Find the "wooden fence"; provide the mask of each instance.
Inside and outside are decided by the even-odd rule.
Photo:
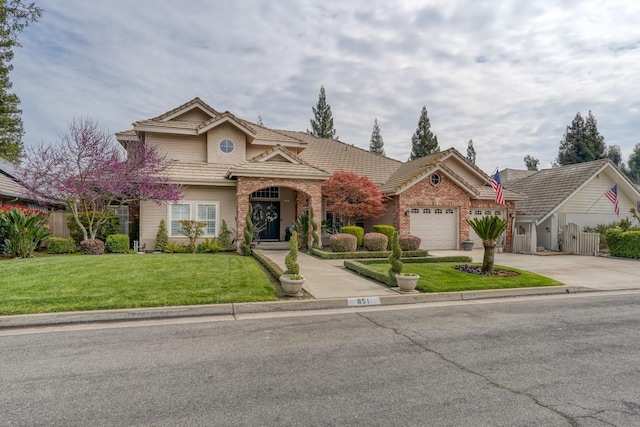
[[[531,248],[531,234],[514,234],[513,239],[513,253],[519,253],[530,254],[532,253]]]
[[[589,233],[581,232],[577,224],[572,223],[562,226],[563,234],[563,252],[580,255],[592,255],[597,256],[599,255],[600,235],[599,233]]]
[[[54,211],[49,215],[48,223],[54,236],[57,237],[67,238],[70,237],[69,230],[67,226],[67,219],[71,214],[66,212],[58,211]]]

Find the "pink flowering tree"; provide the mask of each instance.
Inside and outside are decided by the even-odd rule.
[[[182,188],[170,183],[166,172],[170,162],[160,153],[156,147],[143,141],[129,142],[127,149],[127,156],[122,148],[115,144],[110,133],[100,128],[92,119],[73,119],[69,126],[69,131],[57,145],[43,145],[27,150],[27,157],[21,168],[21,179],[31,198],[46,203],[56,202],[67,205],[83,235],[84,240],[95,239],[99,226],[108,219],[107,212],[123,205],[142,200],[149,200],[159,203],[166,201],[178,201],[182,196]]]

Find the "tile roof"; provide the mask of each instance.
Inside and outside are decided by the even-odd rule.
[[[301,159],[314,166],[330,173],[338,171],[348,171],[359,175],[366,176],[379,186],[385,183],[403,162],[370,152],[361,148],[331,139],[319,139],[303,132],[279,130],[277,132],[307,142],[307,147],[298,155]]]
[[[16,168],[9,162],[1,158],[0,159],[0,195],[8,196],[12,198],[18,197],[21,198],[25,198],[26,189],[19,182],[17,177],[18,175]]]
[[[162,121],[183,110],[185,110],[194,105],[198,105],[210,114],[215,116],[219,114],[217,111],[203,101],[198,97],[197,97],[179,106],[160,115],[148,120],[155,121]]]
[[[538,171],[532,170],[527,170],[511,169],[507,168],[499,171],[501,181],[506,188],[508,183],[512,183],[536,173]]]
[[[452,152],[453,148],[430,155],[426,156],[401,164],[393,174],[386,182],[382,188],[382,192],[394,192],[414,180],[421,176],[427,171],[436,166],[441,159]]]
[[[230,167],[226,177],[243,176],[262,176],[293,177],[311,179],[321,179],[325,180],[329,178],[331,174],[323,170],[308,163],[294,153],[284,147],[278,145],[252,158],[237,165]],[[279,153],[293,161],[294,162],[280,161],[270,161],[270,156]]]
[[[196,162],[174,161],[169,168],[168,173],[169,178],[174,182],[187,183],[218,183],[223,181],[227,181],[226,174],[230,165],[201,162]]]
[[[505,184],[505,188],[527,194],[527,199],[523,201],[517,201],[516,210],[519,215],[533,216],[538,219],[542,219],[550,213],[592,177],[609,164],[608,158],[595,161],[563,166],[539,171],[522,179]]]

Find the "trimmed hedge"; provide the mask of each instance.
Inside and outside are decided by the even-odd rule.
[[[398,236],[400,247],[402,251],[414,251],[420,249],[421,240],[419,237],[407,234],[403,234]]]
[[[370,251],[385,251],[388,245],[388,240],[387,236],[381,233],[373,232],[364,234],[363,243],[364,248]]]
[[[343,226],[341,230],[341,233],[346,234],[350,234],[355,236],[357,240],[357,247],[361,247],[363,243],[364,231],[365,230],[361,227],[357,226]]]
[[[365,258],[376,259],[385,259],[389,257],[390,251],[348,252],[333,252],[325,251],[316,248],[312,248],[309,253],[323,259],[361,259]],[[403,261],[405,257],[428,257],[428,250],[418,250],[416,251],[403,251]]]
[[[285,273],[277,264],[267,257],[262,254],[260,250],[253,250],[252,255],[276,280]]]
[[[71,238],[50,237],[48,240],[48,246],[47,251],[51,254],[66,254],[73,253],[77,251],[77,247],[75,241]]]
[[[129,253],[130,248],[129,243],[129,236],[124,234],[113,234],[106,237],[105,248],[106,252],[113,253]]]
[[[393,233],[397,230],[392,225],[382,224],[372,225],[372,231],[375,232],[383,234],[387,237],[388,241],[387,248],[385,249],[390,249],[390,244]]]
[[[85,255],[100,255],[104,254],[105,248],[105,243],[98,239],[88,239],[80,242],[80,252]]]
[[[351,252],[355,252],[357,247],[357,237],[351,234],[345,233],[338,233],[340,234],[335,234],[330,237],[330,246],[332,251],[346,253]]]
[[[638,230],[624,232],[619,228],[611,228],[606,231],[606,242],[609,249],[609,254],[613,256],[627,258],[633,258],[637,259],[640,258],[640,231]]]

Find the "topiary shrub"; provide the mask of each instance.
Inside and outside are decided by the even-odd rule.
[[[400,260],[402,256],[402,251],[399,242],[399,238],[397,232],[394,232],[391,243],[391,253],[388,258],[390,265],[388,272],[390,283],[395,284],[396,282],[395,275],[402,273],[403,268],[403,264]]]
[[[53,254],[67,254],[76,252],[77,248],[76,244],[72,238],[52,237],[48,239],[48,253]]]
[[[230,251],[232,248],[232,234],[227,225],[226,221],[223,219],[221,222],[221,226],[219,234],[216,240],[217,245],[221,251]]]
[[[119,233],[119,218],[115,213],[107,212],[104,216],[106,217],[106,221],[98,227],[96,234],[96,239],[105,241],[108,235]],[[83,235],[82,231],[75,221],[74,217],[70,215],[67,221],[67,225],[71,236],[77,244],[83,239]],[[86,227],[88,227],[88,223],[83,214],[80,214],[80,222]],[[101,212],[96,212],[95,217],[94,224],[99,221],[100,221],[103,216]]]
[[[357,247],[359,247],[363,245],[364,230],[362,227],[356,226],[346,226],[342,227],[342,233],[350,234],[355,236],[357,239]]]
[[[297,263],[298,253],[298,245],[297,232],[293,231],[289,244],[289,251],[285,258],[285,262],[286,270],[283,274],[288,274],[292,276],[298,276],[300,271],[298,261]]]
[[[98,239],[88,239],[80,242],[80,252],[85,255],[100,255],[104,254],[105,250],[105,246],[104,242]]]
[[[333,252],[352,252],[356,251],[357,245],[357,239],[354,235],[350,234],[342,233],[338,233],[340,234],[335,234],[330,237],[330,246]]]
[[[384,234],[388,239],[387,248],[385,249],[390,249],[391,239],[393,235],[396,231],[394,227],[391,225],[382,224],[372,225],[372,231],[378,233]]]
[[[124,234],[114,234],[107,236],[105,243],[105,248],[106,252],[111,253],[128,253],[130,249],[129,246],[129,236]]]
[[[155,250],[163,252],[169,243],[168,232],[165,220],[161,218],[158,228],[156,236]]]
[[[248,210],[245,219],[246,225],[243,231],[244,241],[240,246],[242,254],[246,256],[251,255],[252,251],[251,245],[253,240],[253,233],[254,225],[251,217],[253,213],[253,207],[251,203],[249,203]]]
[[[363,244],[364,248],[370,251],[385,251],[388,245],[388,240],[387,236],[381,233],[373,232],[364,235]]]
[[[421,240],[419,237],[407,234],[403,234],[398,237],[399,244],[402,251],[416,251],[420,248]]]

